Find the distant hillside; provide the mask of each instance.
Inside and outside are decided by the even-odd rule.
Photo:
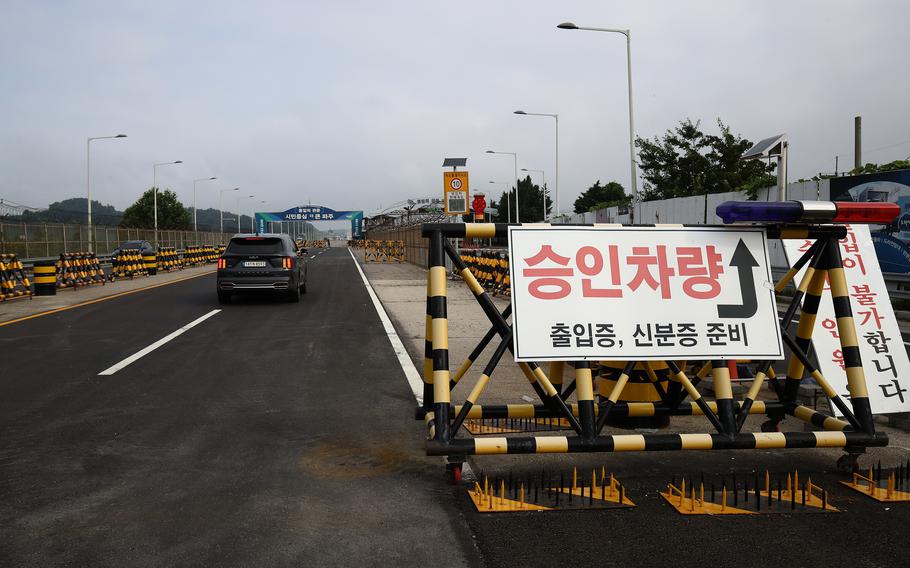
[[[35,212],[26,211],[15,220],[33,223],[78,223],[85,224],[87,220],[87,198],[70,198],[62,201],[51,203],[47,210]],[[103,204],[92,199],[92,212],[93,224],[115,226],[122,220],[123,212],[110,205]]]

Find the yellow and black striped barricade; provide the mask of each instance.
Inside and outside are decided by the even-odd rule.
[[[105,276],[99,260],[94,253],[84,252],[77,252],[73,253],[62,253],[56,262],[56,287],[61,288],[70,287],[74,289],[84,286],[96,284],[105,284]]]
[[[56,295],[57,285],[57,264],[55,260],[40,260],[34,262],[33,266],[34,286],[34,296],[49,296]]]
[[[182,268],[178,255],[174,247],[159,247],[156,258],[157,265],[156,267],[158,272],[164,271],[169,272],[174,270],[178,270]]]
[[[151,252],[143,252],[141,256],[142,260],[142,264],[144,269],[149,276],[153,276],[157,274],[157,254],[153,251]]]
[[[31,297],[32,293],[30,281],[26,274],[22,263],[15,254],[9,253],[0,254],[0,302],[17,298]]]
[[[560,388],[563,363],[550,365],[550,375],[540,366],[531,362],[518,364],[540,401],[536,404],[479,405],[478,400],[500,362],[512,347],[511,305],[501,313],[475,275],[448,239],[507,237],[507,224],[431,224],[423,225],[422,235],[429,240],[423,403],[416,413],[428,426],[427,454],[455,457],[478,454],[507,454],[681,450],[749,450],[773,448],[840,448],[854,455],[868,447],[888,445],[888,436],[875,430],[859,353],[849,329],[853,324],[847,294],[843,279],[842,260],[837,242],[847,233],[843,225],[803,225],[796,227],[773,224],[763,227],[768,239],[816,239],[816,243],[777,286],[781,288],[807,263],[810,267],[779,325],[783,342],[791,351],[788,373],[783,382],[776,377],[770,360],[755,363],[756,372],[747,392],[740,400],[734,399],[727,361],[704,361],[690,370],[673,360],[653,361],[640,368],[633,359],[601,375],[600,398],[595,402],[595,367],[588,361],[574,361],[574,381],[565,388]],[[810,360],[812,316],[825,283],[829,278],[834,296],[851,395],[849,404],[842,399]],[[447,258],[472,292],[490,324],[488,332],[454,374],[449,369],[448,321],[455,315],[447,312]],[[466,419],[516,419],[556,419],[570,427],[571,436],[455,437]],[[671,418],[675,416],[702,416],[709,429],[694,433],[604,434],[608,420],[641,417]],[[802,406],[797,397],[798,386],[806,371],[818,382],[845,419],[839,419]],[[451,390],[469,372],[474,362],[491,343],[496,347],[465,401],[452,402]],[[776,431],[776,424],[786,416],[814,425],[821,431]],[[744,421],[751,414],[769,416],[761,432],[743,432]],[[709,401],[697,388],[701,378],[711,374],[715,399]],[[758,400],[758,394],[767,381],[771,383],[776,400]],[[800,326],[795,339],[787,332],[801,305]],[[636,400],[623,400],[622,393],[628,387]],[[630,386],[630,377],[642,371],[641,380]]]
[[[146,276],[147,272],[145,268],[140,250],[136,249],[123,249],[117,256],[112,258],[112,270],[110,278],[113,281],[119,279],[127,278],[131,279],[137,276]]]

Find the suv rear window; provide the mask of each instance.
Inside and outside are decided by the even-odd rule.
[[[232,239],[226,249],[226,253],[245,255],[281,254],[285,253],[283,241],[279,238],[259,237]]]

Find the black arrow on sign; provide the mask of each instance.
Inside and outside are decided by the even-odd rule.
[[[756,313],[758,308],[753,271],[753,267],[759,267],[758,263],[741,238],[731,259],[730,265],[738,270],[742,301],[742,305],[718,305],[718,318],[750,318]]]

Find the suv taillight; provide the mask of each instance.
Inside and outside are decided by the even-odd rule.
[[[223,258],[219,258],[218,261],[218,266],[217,264],[218,269],[224,269],[227,267],[226,264],[226,260]]]
[[[282,268],[289,269],[293,268],[293,258],[291,257],[283,257],[282,260]]]

